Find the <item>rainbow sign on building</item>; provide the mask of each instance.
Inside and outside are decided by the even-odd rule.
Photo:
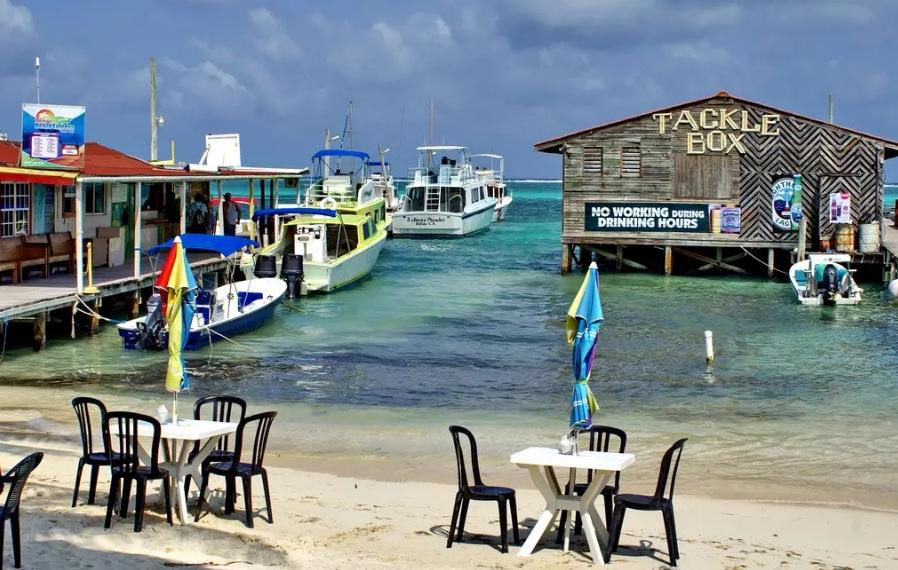
[[[22,104],[22,144],[20,165],[24,167],[60,169],[81,169],[84,165],[85,106],[75,106],[35,104]]]

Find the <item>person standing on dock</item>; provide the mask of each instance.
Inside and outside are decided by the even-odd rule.
[[[239,206],[231,200],[232,196],[231,193],[225,193],[222,211],[224,235],[229,236],[234,236],[236,233],[236,226],[241,222],[241,214]]]
[[[209,209],[206,204],[202,194],[199,193],[194,196],[193,201],[190,205],[187,212],[187,217],[189,224],[186,232],[196,234],[206,234],[208,225],[209,215]]]

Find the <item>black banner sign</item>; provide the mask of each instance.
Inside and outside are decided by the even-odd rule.
[[[621,202],[586,202],[585,207],[585,230],[607,232],[675,232],[706,233],[710,232],[709,215],[709,207],[705,204]]]

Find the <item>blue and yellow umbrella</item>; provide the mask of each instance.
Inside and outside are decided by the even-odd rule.
[[[592,426],[592,414],[598,410],[598,404],[588,384],[597,344],[597,337],[603,317],[599,288],[599,277],[596,264],[592,262],[583,282],[567,313],[566,320],[566,330],[568,342],[573,344],[572,354],[574,383],[570,413],[570,425],[571,429],[586,430]]]

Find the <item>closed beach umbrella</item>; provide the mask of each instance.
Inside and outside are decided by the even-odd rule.
[[[156,287],[161,289],[165,304],[165,318],[168,329],[168,344],[169,356],[165,382],[166,391],[177,393],[189,387],[189,380],[183,356],[183,351],[188,338],[195,311],[195,292],[197,285],[180,238],[176,236],[161,271],[156,281]]]
[[[592,415],[599,407],[588,383],[597,345],[597,336],[603,317],[599,288],[599,277],[596,264],[592,262],[583,282],[567,313],[566,322],[567,341],[573,345],[572,354],[573,373],[575,382],[572,397],[570,415],[570,427],[574,429],[585,430],[592,426]]]

